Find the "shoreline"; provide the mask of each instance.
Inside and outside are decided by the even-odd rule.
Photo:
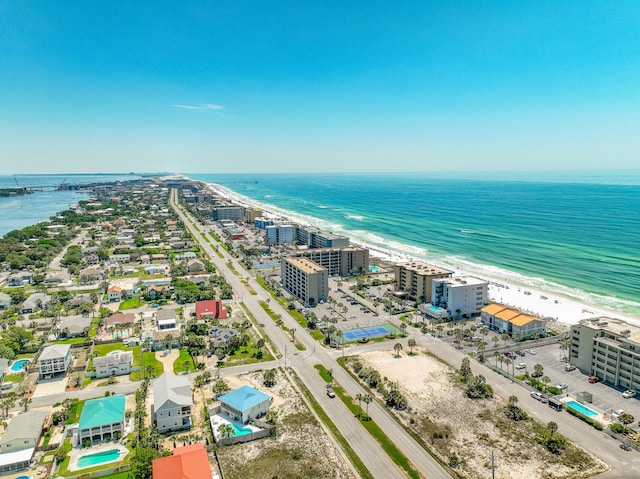
[[[482,269],[478,272],[451,265],[435,259],[425,259],[412,255],[411,252],[403,254],[387,250],[382,247],[349,237],[351,243],[369,249],[371,257],[390,264],[415,261],[425,262],[452,271],[454,276],[469,276],[489,282],[488,296],[490,300],[535,316],[555,321],[565,325],[577,324],[580,320],[602,316],[606,316],[623,320],[640,327],[640,317],[578,299],[560,291],[553,291],[539,287],[519,284],[504,277],[498,277],[489,270],[490,266],[477,265]],[[198,180],[192,180],[204,184],[217,194],[242,206],[261,208],[267,217],[305,225],[315,225],[307,221],[302,221],[277,210],[280,209],[243,196],[222,185]]]

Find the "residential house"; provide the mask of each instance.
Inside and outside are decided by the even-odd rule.
[[[58,334],[58,338],[67,338],[82,337],[86,336],[92,322],[92,318],[88,316],[78,315],[71,316],[61,317],[57,328]]]
[[[27,298],[23,303],[21,307],[21,314],[29,314],[42,309],[47,309],[48,305],[51,300],[50,296],[44,293],[34,293]]]
[[[9,308],[11,306],[12,302],[11,296],[3,292],[0,292],[0,310],[5,310]]]
[[[83,269],[79,272],[79,276],[80,280],[84,282],[97,281],[101,279],[103,274],[101,270],[97,268],[88,267],[88,268]]]
[[[73,296],[66,304],[68,308],[75,308],[80,306],[83,304],[93,304],[93,302],[90,294],[81,294]]]
[[[133,351],[116,351],[104,356],[93,358],[92,363],[96,371],[96,378],[101,378],[124,375],[130,373],[132,369],[133,357]]]
[[[231,338],[238,335],[238,333],[235,329],[229,328],[213,327],[209,329],[208,337],[209,341],[209,349],[213,351],[219,348],[224,349],[222,350],[227,351],[228,345]]]
[[[205,448],[201,443],[175,448],[173,451],[173,455],[152,460],[152,479],[212,479],[211,465]]]
[[[144,268],[144,272],[147,274],[165,274],[169,266],[165,265],[150,265],[145,267]]]
[[[114,264],[125,263],[129,263],[131,260],[131,255],[127,253],[123,253],[121,254],[114,254],[109,257],[109,259],[110,263]]]
[[[187,375],[176,375],[165,372],[156,380],[153,386],[154,390],[154,403],[152,406],[152,417],[155,425],[160,433],[172,430],[185,429],[191,428],[193,402],[190,384]]]
[[[87,443],[90,444],[119,439],[125,433],[125,415],[126,399],[124,395],[120,394],[88,400],[85,403],[81,413],[77,431],[74,431],[73,440],[75,447],[80,447]]]
[[[197,273],[205,271],[205,267],[203,262],[198,259],[192,259],[187,262],[187,272],[192,273]]]
[[[260,391],[249,386],[245,385],[218,398],[221,404],[221,411],[226,413],[235,420],[239,420],[244,424],[261,417],[267,413],[273,399],[272,397]]]
[[[28,469],[41,436],[47,413],[42,411],[32,410],[17,415],[10,421],[0,441],[0,475],[5,475]]]
[[[57,271],[59,272],[54,272],[47,274],[44,280],[44,284],[50,287],[62,284],[63,283],[67,283],[71,281],[71,277],[68,272],[61,271]]]
[[[155,312],[157,326],[158,330],[173,330],[177,329],[177,315],[176,311],[170,308],[162,308]]]
[[[123,296],[122,289],[122,288],[117,285],[112,285],[108,288],[107,293],[109,302],[119,302],[121,301]]]
[[[8,281],[8,287],[18,287],[30,284],[32,284],[34,273],[25,270],[18,273],[13,274],[9,276]]]
[[[160,298],[167,295],[170,291],[170,287],[166,285],[153,285],[148,287],[146,291],[146,295],[150,297],[151,299],[155,299]]]
[[[195,307],[196,320],[217,319],[224,319],[228,317],[228,313],[221,300],[208,300],[204,301],[197,301]]]
[[[68,344],[56,344],[45,347],[39,357],[39,365],[40,371],[39,378],[50,378],[57,374],[66,374],[71,360],[71,346]]]
[[[84,259],[88,265],[92,266],[97,265],[101,262],[100,261],[99,257],[95,254],[88,254]]]
[[[5,358],[0,357],[0,383],[4,382],[4,377],[6,372],[9,365],[9,360]]]
[[[187,252],[181,253],[176,255],[176,260],[181,261],[185,260],[189,260],[197,258],[197,254],[195,252],[189,251]]]

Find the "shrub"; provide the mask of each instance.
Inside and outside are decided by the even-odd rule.
[[[610,430],[615,433],[618,434],[622,434],[624,431],[624,427],[620,424],[618,423],[614,423],[610,425]]]

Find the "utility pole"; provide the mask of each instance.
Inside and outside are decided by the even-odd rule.
[[[491,463],[492,475],[492,479],[495,479],[495,459],[494,452],[492,449],[491,454]]]

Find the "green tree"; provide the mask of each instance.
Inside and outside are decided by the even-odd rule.
[[[539,363],[534,365],[534,372],[533,376],[535,377],[539,377],[543,375],[544,367],[540,364]]]
[[[214,399],[217,399],[222,395],[230,391],[230,389],[228,385],[224,380],[220,379],[214,383],[214,384],[212,388]]]
[[[462,360],[459,372],[460,377],[463,383],[468,383],[468,382],[473,375],[472,372],[470,365],[470,361],[468,357],[466,357],[462,359]]]
[[[550,437],[552,437],[554,433],[558,430],[558,425],[556,422],[552,421],[551,421],[547,423],[547,428],[550,432]]]
[[[366,419],[369,419],[368,410],[369,405],[373,400],[373,399],[372,395],[368,394],[365,394],[362,399],[365,403],[366,405]]]
[[[396,357],[400,357],[400,350],[401,352],[403,348],[401,343],[395,343],[393,348],[396,354]]]
[[[618,417],[618,421],[625,426],[625,428],[630,424],[634,422],[635,419],[633,415],[630,414],[625,412],[625,413],[620,414]]]
[[[271,387],[275,386],[276,382],[276,373],[274,369],[270,369],[263,372],[263,384],[267,387]]]
[[[410,348],[410,355],[413,355],[413,347],[415,347],[417,343],[416,344],[416,340],[412,338],[410,338],[407,343]]]
[[[235,435],[235,430],[231,424],[227,423],[224,423],[219,425],[217,429],[220,434],[221,438],[228,438]]]

